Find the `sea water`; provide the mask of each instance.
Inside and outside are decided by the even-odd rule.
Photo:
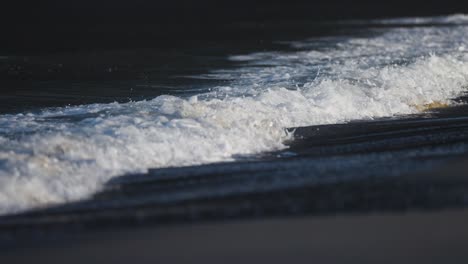
[[[222,79],[230,81],[205,87],[202,92],[178,95],[162,95],[151,99],[121,103],[103,103],[51,108],[39,108],[32,111],[0,115],[0,213],[4,214],[88,198],[103,188],[105,183],[117,176],[135,173],[143,173],[152,168],[178,167],[226,161],[234,161],[240,156],[255,155],[287,148],[286,142],[294,139],[294,134],[289,128],[400,116],[419,113],[430,104],[450,105],[468,89],[468,19],[464,14],[445,17],[339,22],[365,24],[364,34],[339,35],[281,42],[289,48],[282,50],[230,55],[225,58],[236,63],[236,67],[213,69],[206,73],[184,76],[191,80],[202,79]]]

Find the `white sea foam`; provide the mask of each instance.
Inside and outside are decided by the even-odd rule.
[[[212,92],[188,98],[161,96],[149,101],[87,105],[53,109],[35,113],[0,116],[0,214],[85,198],[97,191],[110,178],[127,173],[143,172],[150,168],[188,165],[230,160],[237,154],[252,154],[284,148],[284,141],[292,137],[284,129],[288,127],[340,123],[352,120],[416,113],[419,105],[440,101],[450,103],[450,99],[456,97],[466,90],[468,83],[468,57],[464,48],[468,43],[468,29],[461,26],[441,28],[398,28],[374,33],[369,37],[315,39],[291,44],[299,47],[297,52],[267,52],[238,56],[231,59],[242,61],[250,67],[215,71],[211,75],[237,80],[225,87],[216,87]]]
[[[464,14],[455,14],[449,16],[427,17],[417,17],[399,18],[387,19],[377,20],[376,23],[387,24],[409,24],[413,25],[428,24],[464,24],[468,23],[468,15]]]
[[[326,24],[334,24],[357,25],[367,25],[371,24],[392,25],[417,25],[415,26],[424,25],[457,25],[464,24],[468,23],[468,14],[455,14],[448,16],[419,17],[413,17],[391,18],[386,19],[364,20],[358,20],[360,19],[352,20],[333,21],[323,22]]]

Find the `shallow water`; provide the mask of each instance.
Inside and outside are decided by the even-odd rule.
[[[346,181],[356,181],[373,177],[394,177],[421,171],[428,171],[452,158],[466,154],[466,108],[460,107],[446,115],[423,112],[424,106],[434,103],[451,106],[459,105],[468,85],[468,19],[463,14],[447,17],[340,22],[313,26],[334,28],[321,36],[307,37],[307,31],[297,35],[282,35],[270,38],[263,52],[248,40],[241,45],[230,44],[221,47],[214,43],[170,51],[152,50],[110,51],[7,56],[0,60],[3,85],[14,87],[15,94],[2,96],[3,113],[0,118],[0,213],[5,214],[69,203],[49,210],[58,212],[101,211],[146,207],[160,210],[158,206],[202,199],[221,199],[281,191]],[[289,205],[278,210],[306,212],[301,203],[314,197],[294,196],[293,202],[278,196],[273,201]],[[268,202],[253,210],[275,210],[275,206]],[[234,207],[232,214],[240,214],[240,207]],[[214,213],[229,214],[225,211],[216,209]]]

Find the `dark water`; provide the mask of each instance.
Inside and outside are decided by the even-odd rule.
[[[0,100],[0,112],[5,113],[15,113],[49,107],[97,103],[124,102],[153,98],[159,95],[168,94],[185,96],[202,93],[213,87],[229,83],[230,79],[201,79],[189,77],[208,73],[213,70],[238,67],[239,63],[228,60],[228,56],[265,51],[285,51],[290,49],[289,45],[278,42],[300,40],[316,36],[351,35],[360,32],[360,25],[342,26],[312,22],[271,21],[266,23],[246,22],[239,22],[212,27],[206,32],[186,26],[149,24],[121,25],[105,24],[91,27],[84,33],[83,26],[53,27],[46,32],[42,26],[28,28],[28,41],[34,41],[34,45],[23,46],[16,41],[10,46],[3,47],[4,52],[0,58],[0,82],[3,92]],[[36,31],[43,35],[30,35]]]

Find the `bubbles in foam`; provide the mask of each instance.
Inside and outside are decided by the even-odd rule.
[[[382,29],[374,32],[371,37],[331,38],[290,43],[299,50],[292,52],[267,52],[231,57],[250,66],[235,69],[214,71],[212,75],[235,80],[229,86],[216,88],[213,92],[187,98],[161,96],[149,101],[87,105],[46,110],[36,113],[0,116],[0,212],[5,213],[40,206],[85,198],[96,191],[112,177],[126,173],[143,172],[150,168],[188,165],[230,160],[237,154],[252,154],[284,148],[283,142],[292,137],[284,129],[288,127],[340,123],[355,119],[374,118],[419,112],[418,105],[434,102],[447,102],[464,92],[468,83],[468,56],[463,48],[467,42],[468,30],[465,26],[435,27]]]

